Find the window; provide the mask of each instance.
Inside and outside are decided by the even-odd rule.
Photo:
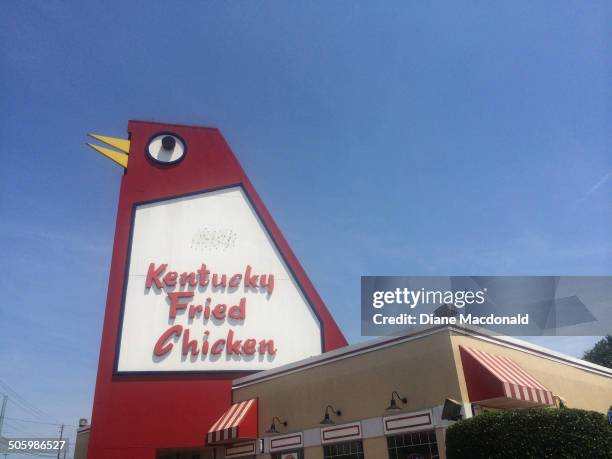
[[[430,431],[414,432],[387,437],[389,457],[389,459],[435,459],[439,458],[438,449],[434,430],[428,430]]]
[[[301,450],[286,451],[281,453],[273,453],[272,455],[272,459],[304,459],[303,450],[299,449]]]
[[[364,459],[362,440],[357,440],[359,441],[354,441],[324,446],[324,459],[333,459],[337,458],[346,459]]]

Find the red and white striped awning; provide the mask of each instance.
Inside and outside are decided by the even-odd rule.
[[[460,346],[461,357],[470,401],[475,402],[489,401],[501,406],[505,405],[512,406],[511,400],[518,400],[521,404],[536,405],[554,405],[552,392],[539,382],[516,363],[512,359],[469,347]]]
[[[207,444],[231,443],[244,440],[257,438],[257,399],[251,399],[245,401],[233,404],[212,426],[209,430],[207,436]]]

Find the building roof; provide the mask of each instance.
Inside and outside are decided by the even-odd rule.
[[[349,358],[366,353],[376,351],[435,334],[446,333],[462,335],[485,341],[551,360],[604,376],[612,378],[612,369],[595,364],[518,339],[506,336],[497,335],[485,329],[469,326],[444,325],[417,331],[411,331],[401,335],[378,338],[369,341],[348,346],[272,369],[259,372],[234,380],[233,385],[234,389],[254,384],[336,361]]]

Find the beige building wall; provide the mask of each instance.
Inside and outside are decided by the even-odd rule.
[[[308,447],[304,449],[304,459],[323,459],[323,451],[322,447],[318,446],[316,447]]]
[[[365,353],[334,361],[235,389],[233,395],[234,403],[258,397],[260,436],[266,436],[265,432],[275,415],[288,422],[287,428],[277,426],[282,434],[320,428],[327,404],[343,412],[340,417],[331,417],[338,424],[397,414],[386,412],[393,390],[409,400],[402,408],[406,413],[441,405],[445,397],[460,398],[461,392],[451,348],[450,333],[440,332]],[[365,458],[387,459],[387,439],[382,436],[363,439]],[[323,447],[319,445],[304,448],[305,459],[323,459]],[[268,458],[268,455],[258,455],[257,458]]]
[[[88,426],[87,428],[78,430],[75,442],[74,459],[87,459],[88,444],[90,429]]]
[[[612,403],[612,376],[605,376],[586,369],[577,367],[549,356],[539,355],[527,349],[514,348],[477,338],[454,333],[451,337],[453,354],[457,367],[461,390],[461,400],[469,400],[461,360],[459,345],[475,348],[512,359],[556,395],[563,397],[567,402],[567,407],[599,411],[605,414]]]
[[[375,417],[390,415],[385,411],[394,390],[409,401],[403,408],[407,411],[415,411],[441,405],[445,397],[460,398],[461,392],[452,352],[449,333],[436,333],[403,343],[289,374],[283,374],[273,379],[239,388],[234,390],[234,402],[259,397],[259,425],[264,431],[269,426],[273,417],[277,416],[289,423],[283,433],[320,427],[326,406],[330,404],[337,410],[342,410],[342,416],[332,418],[339,424]]]
[[[364,456],[366,458],[386,458],[388,455],[387,448],[387,441],[386,437],[376,437],[363,440]]]

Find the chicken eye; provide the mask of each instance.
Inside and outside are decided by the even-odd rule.
[[[150,140],[147,149],[149,156],[155,161],[159,163],[168,164],[174,163],[182,159],[185,153],[185,146],[182,140],[176,135],[169,133],[163,133],[157,135]]]

